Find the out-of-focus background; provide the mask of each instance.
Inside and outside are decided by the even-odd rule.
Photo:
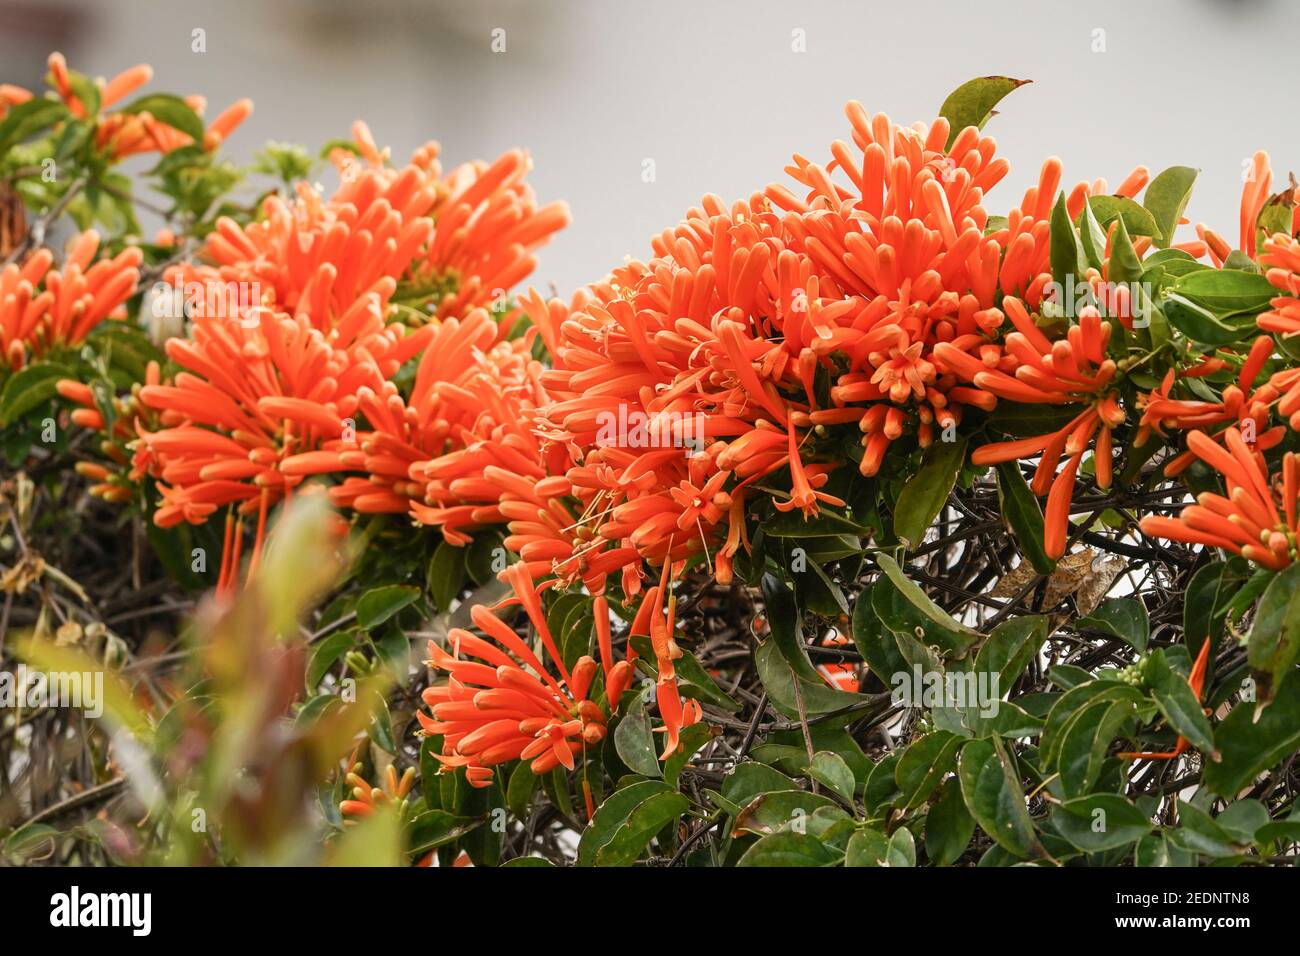
[[[567,293],[630,255],[645,257],[649,236],[672,224],[707,191],[739,199],[777,177],[793,151],[824,161],[833,138],[848,138],[842,104],[853,98],[902,122],[932,119],[948,91],[974,75],[1003,74],[1035,81],[1008,98],[989,125],[1013,171],[986,203],[994,214],[1017,202],[1047,154],[1064,158],[1066,183],[1104,176],[1115,186],[1135,164],[1200,166],[1201,181],[1187,213],[1236,237],[1236,200],[1245,162],[1256,148],[1268,149],[1279,174],[1300,167],[1294,5],[1284,0],[1094,0],[1084,5],[1033,0],[890,2],[739,0],[238,0],[0,0],[0,80],[39,89],[48,50],[62,49],[74,69],[104,77],[140,61],[155,66],[154,90],[204,94],[212,115],[242,95],[254,98],[257,110],[226,147],[242,162],[270,138],[313,146],[347,134],[351,120],[363,117],[398,160],[428,138],[440,140],[448,165],[525,145],[535,158],[533,182],[541,200],[568,199],[575,222],[542,252],[534,282]],[[196,30],[202,30],[205,52],[194,52]]]

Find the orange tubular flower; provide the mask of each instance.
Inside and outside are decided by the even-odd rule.
[[[325,336],[302,315],[295,319],[263,309],[255,322],[250,314],[237,318],[204,315],[195,318],[190,339],[170,339],[165,347],[169,357],[185,369],[171,385],[148,385],[139,392],[142,404],[160,413],[161,430],[141,432],[141,442],[155,458],[154,473],[160,480],[163,503],[154,516],[155,523],[165,528],[181,521],[201,523],[224,505],[234,505],[241,519],[237,527],[227,523],[226,580],[233,580],[242,536],[242,516],[258,515],[253,565],[260,554],[268,509],[303,481],[301,470],[283,468],[285,461],[318,450],[335,451],[354,445],[359,389],[381,389],[384,379],[375,356],[399,365],[424,336],[401,337],[401,326],[386,326],[362,300],[341,324],[356,331],[347,339]]]
[[[664,748],[659,759],[666,759],[680,748],[680,730],[699,722],[701,711],[698,701],[688,700],[684,705],[677,686],[674,662],[683,656],[675,640],[676,624],[676,596],[671,590],[668,577],[669,565],[665,562],[659,583],[646,594],[642,607],[649,610],[649,634],[657,662],[656,697],[660,717],[663,722]],[[633,632],[637,632],[637,623],[633,624]]]
[[[193,136],[155,118],[149,111],[112,113],[98,117],[95,133],[95,144],[98,151],[114,162],[135,154],[147,152],[165,153],[194,143]],[[99,80],[99,109],[103,111],[151,81],[153,74],[151,66],[140,64],[124,71],[105,83]],[[62,54],[55,52],[50,55],[48,62],[52,84],[73,115],[81,120],[89,118],[88,107],[77,94],[71,73]],[[242,98],[218,116],[208,128],[200,145],[207,150],[215,149],[252,111],[252,101]],[[186,103],[200,115],[205,107],[202,97],[187,97]],[[6,97],[0,91],[0,103]]]
[[[936,349],[936,357],[985,390],[1011,401],[1038,404],[1086,404],[1086,408],[1062,428],[1039,436],[981,446],[972,455],[972,463],[982,466],[1039,455],[1039,463],[1031,487],[1037,495],[1048,495],[1045,517],[1044,546],[1050,557],[1063,556],[1069,524],[1069,509],[1077,471],[1083,456],[1096,437],[1093,453],[1098,487],[1109,488],[1112,475],[1112,430],[1126,419],[1115,394],[1116,363],[1105,356],[1112,328],[1092,306],[1084,309],[1077,325],[1071,325],[1065,338],[1052,342],[1035,324],[1020,301],[1009,296],[1004,301],[1004,308],[1016,329],[1005,337],[1005,349],[1018,361],[1014,376],[984,366],[958,349],[942,345]],[[1068,455],[1065,467],[1057,474],[1061,455]]]
[[[99,235],[91,229],[71,240],[62,270],[53,268],[53,255],[45,248],[31,254],[23,265],[9,264],[0,273],[0,359],[12,369],[21,369],[32,356],[43,356],[54,348],[78,345],[95,326],[105,319],[125,316],[118,308],[135,292],[142,256],[140,249],[131,246],[115,257],[92,263],[99,246]]]
[[[1226,549],[1266,568],[1278,571],[1296,560],[1297,500],[1300,496],[1300,460],[1294,452],[1284,455],[1280,482],[1270,482],[1262,453],[1249,449],[1235,425],[1223,432],[1221,444],[1198,430],[1188,434],[1190,451],[1221,475],[1227,491],[1227,496],[1207,492],[1197,496],[1197,504],[1186,506],[1177,518],[1154,515],[1144,517],[1140,523],[1141,530],[1150,536]]]
[[[435,231],[430,215],[438,195],[436,149],[430,145],[417,152],[410,165],[399,171],[385,167],[364,124],[356,123],[353,132],[371,164],[360,170],[354,156],[334,154],[344,183],[327,201],[308,183],[297,184],[298,198],[292,203],[273,195],[264,200],[261,219],[244,227],[223,216],[200,254],[211,265],[179,266],[169,272],[168,280],[185,287],[188,307],[196,314],[221,310],[231,290],[258,300],[252,304],[307,317],[317,329],[349,338],[353,322],[365,322],[355,311],[358,302],[369,299],[379,315],[386,315],[397,284]]]
[[[529,423],[547,397],[539,382],[541,366],[528,355],[528,340],[497,341],[501,328],[485,310],[477,309],[463,321],[452,318],[428,326],[433,336],[420,361],[409,401],[402,399],[393,383],[384,383],[378,392],[368,387],[358,391],[359,409],[375,430],[358,434],[358,448],[287,461],[285,469],[297,472],[364,470],[369,477],[350,477],[330,492],[335,504],[365,512],[408,512],[421,523],[440,526],[447,541],[461,546],[469,542],[468,530],[506,520],[500,508],[503,487],[512,486],[528,488],[546,473],[543,450]]]
[[[76,466],[78,473],[95,482],[88,490],[93,495],[109,502],[124,502],[132,498],[134,486],[154,469],[154,457],[148,447],[137,440],[140,431],[159,427],[158,414],[142,405],[139,396],[142,388],[161,384],[161,371],[157,362],[151,361],[147,365],[143,383],[133,385],[131,392],[124,396],[113,395],[109,400],[113,410],[113,422],[111,427],[106,423],[92,389],[83,383],[66,379],[57,382],[56,387],[60,396],[78,406],[71,414],[73,424],[105,433],[98,448],[105,462],[79,461]]]
[[[1242,362],[1236,383],[1224,388],[1221,402],[1171,398],[1169,393],[1174,386],[1176,373],[1170,369],[1159,387],[1138,398],[1142,413],[1136,441],[1137,446],[1145,445],[1152,433],[1165,437],[1168,429],[1205,429],[1221,423],[1235,423],[1241,430],[1245,442],[1260,451],[1266,451],[1281,442],[1285,435],[1284,426],[1265,428],[1270,418],[1270,407],[1280,393],[1271,381],[1255,389],[1255,383],[1274,349],[1273,340],[1266,335],[1255,340]],[[1189,450],[1170,459],[1164,466],[1164,473],[1171,477],[1178,475],[1192,463],[1196,455]],[[1211,436],[1222,442],[1224,429]],[[1184,377],[1192,377],[1196,369],[1184,373]]]
[[[1267,279],[1282,293],[1271,300],[1271,310],[1259,316],[1256,322],[1262,330],[1288,336],[1300,332],[1300,243],[1290,236],[1279,233],[1265,240],[1260,262],[1266,267]]]
[[[609,714],[630,680],[631,668],[626,660],[613,665],[607,660],[606,707],[602,708],[592,697],[593,683],[600,665],[587,655],[579,659],[569,673],[547,626],[538,595],[525,565],[516,564],[501,575],[515,587],[515,595],[541,640],[544,652],[540,657],[512,628],[481,604],[471,608],[471,620],[490,640],[458,628],[449,632],[450,653],[434,642],[429,642],[430,666],[448,674],[448,683],[426,689],[422,696],[432,716],[416,713],[425,734],[442,737],[441,753],[435,755],[445,771],[465,766],[468,781],[476,788],[491,785],[494,765],[518,759],[528,760],[533,771],[541,775],[560,765],[572,771],[582,750],[604,739]],[[559,674],[554,677],[543,661],[547,657]]]
[[[374,813],[377,807],[387,804],[401,807],[414,786],[416,772],[414,767],[408,767],[399,779],[395,767],[390,765],[385,769],[382,786],[372,786],[359,774],[359,764],[353,761],[346,772],[345,781],[351,788],[350,797],[341,801],[339,807],[347,825]]]

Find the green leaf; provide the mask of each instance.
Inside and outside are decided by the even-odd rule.
[[[907,663],[902,656],[892,632],[887,629],[873,606],[873,593],[878,586],[892,588],[889,582],[874,581],[863,587],[856,600],[852,621],[852,636],[854,644],[866,662],[869,669],[886,684],[890,683],[891,675],[907,671]]]
[[[754,658],[759,677],[772,705],[785,716],[793,718],[798,716],[800,694],[806,714],[812,715],[825,714],[847,707],[864,699],[861,695],[841,691],[828,686],[823,681],[813,682],[798,676],[782,654],[775,639],[770,638],[754,648]]]
[[[619,867],[628,866],[635,861],[650,839],[667,825],[689,809],[689,800],[682,794],[675,792],[655,794],[640,802],[596,853],[596,865]]]
[[[374,628],[386,621],[399,611],[413,603],[421,596],[419,587],[400,585],[388,585],[366,591],[358,601],[356,608],[357,620],[360,627],[367,630]]]
[[[484,821],[480,818],[474,818],[458,816],[439,809],[428,809],[417,815],[410,823],[409,849],[412,854],[419,854],[454,841],[481,825]]]
[[[63,365],[43,362],[29,366],[14,374],[5,382],[3,390],[0,394],[0,425],[7,426],[29,411],[54,397],[57,393],[56,384],[61,379],[75,377],[74,373]]]
[[[1103,699],[1132,701],[1136,705],[1140,705],[1147,699],[1136,687],[1116,681],[1091,679],[1087,672],[1083,672],[1084,680],[1080,683],[1071,687],[1055,701],[1048,714],[1040,740],[1040,760],[1045,767],[1056,764],[1056,755],[1064,731],[1078,710],[1096,698]],[[1055,683],[1058,679],[1056,675],[1063,667],[1059,665],[1049,673]]]
[[[1080,708],[1062,730],[1056,764],[1064,793],[1068,798],[1084,795],[1093,788],[1100,776],[1107,751],[1120,729],[1137,715],[1133,701],[1101,698]]]
[[[1109,195],[1092,196],[1088,202],[1092,212],[1100,226],[1104,228],[1114,221],[1118,219],[1127,235],[1149,236],[1154,237],[1160,230],[1151,213],[1129,197]]]
[[[894,511],[894,530],[896,536],[909,551],[915,549],[944,507],[965,461],[966,437],[962,436],[956,441],[934,441],[926,451],[919,469],[907,482],[900,493]]]
[[[1174,292],[1166,297],[1162,304],[1161,309],[1171,325],[1198,345],[1211,346],[1228,345],[1256,332],[1257,328],[1254,321],[1229,323],[1208,309]]]
[[[1155,221],[1158,230],[1153,244],[1162,249],[1170,246],[1178,223],[1184,212],[1200,170],[1190,167],[1172,166],[1158,174],[1149,182],[1143,197],[1143,204]]]
[[[989,427],[1005,435],[1016,438],[1031,437],[1058,430],[1064,427],[1077,416],[1077,409],[1067,405],[1051,405],[1043,403],[1022,403],[999,401],[987,421]]]
[[[812,762],[807,771],[809,776],[821,783],[845,800],[851,802],[856,788],[856,782],[852,771],[842,757],[830,751],[821,751],[815,754]]]
[[[974,664],[974,671],[996,675],[998,688],[1002,693],[1008,692],[1048,637],[1048,619],[1040,615],[1027,615],[1021,617],[1008,619],[995,626],[977,653]]]
[[[896,751],[888,754],[876,763],[869,774],[864,789],[864,803],[873,813],[888,805],[892,805],[900,795],[895,776],[899,756]]]
[[[46,843],[60,836],[59,831],[53,827],[38,822],[25,824],[12,831],[4,841],[3,851],[5,856],[21,861],[44,848]]]
[[[1056,561],[1047,555],[1044,548],[1044,521],[1042,509],[1037,497],[1033,494],[1016,461],[999,463],[996,467],[999,509],[1006,524],[1025,558],[1039,574],[1049,574],[1056,569]]]
[[[1170,838],[1183,849],[1208,856],[1221,858],[1236,856],[1246,848],[1239,844],[1234,836],[1207,813],[1194,805],[1181,800],[1177,803],[1180,827],[1170,832]]]
[[[1005,749],[997,738],[985,738],[967,742],[961,752],[958,763],[958,777],[966,806],[982,830],[1009,852],[1021,858],[1042,854],[1042,850],[1026,805],[1025,795]]]
[[[962,856],[970,843],[976,824],[963,799],[959,781],[956,777],[949,777],[943,784],[926,817],[925,836],[925,846],[927,855],[934,864],[941,866],[950,865]]]
[[[723,782],[721,792],[723,797],[735,804],[745,806],[762,793],[795,789],[796,785],[794,780],[765,764],[749,760],[738,763],[735,769]]]
[[[1134,857],[1134,865],[1140,867],[1187,867],[1195,865],[1195,856],[1183,850],[1172,843],[1165,833],[1149,833],[1138,841]]]
[[[615,749],[620,759],[635,773],[648,777],[659,777],[662,773],[655,748],[649,716],[645,712],[644,696],[638,695],[616,727],[614,733]]]
[[[449,611],[452,603],[462,590],[465,578],[465,568],[467,553],[465,548],[457,547],[444,540],[438,546],[430,562],[427,575],[427,587],[435,610],[444,613]]]
[[[315,690],[328,671],[355,643],[353,631],[343,630],[326,636],[313,648],[305,676],[305,684],[308,690]]]
[[[760,581],[771,637],[788,665],[802,678],[815,684],[825,683],[811,662],[803,639],[802,623],[794,592],[789,583],[773,574],[765,573]]]
[[[1195,271],[1180,277],[1174,285],[1175,292],[1220,316],[1225,316],[1243,312],[1258,312],[1268,307],[1270,299],[1277,295],[1277,290],[1263,274],[1226,268]]]
[[[887,849],[886,860],[886,865],[892,867],[916,867],[916,853],[915,840],[911,832],[905,827],[899,827],[890,837]]]
[[[66,105],[60,100],[39,97],[35,97],[25,102],[11,107],[0,124],[0,156],[40,131],[45,130],[70,117],[70,113]]]
[[[149,113],[156,119],[192,137],[196,144],[202,144],[204,137],[203,122],[196,112],[180,97],[164,93],[157,93],[144,96],[121,108],[120,112],[127,114]]]
[[[957,754],[965,740],[947,731],[939,731],[919,737],[900,756],[895,769],[895,779],[901,794],[904,809],[912,809],[921,806],[926,802],[945,776],[956,768]]]
[[[683,649],[682,657],[674,662],[679,688],[684,696],[714,705],[720,709],[733,713],[740,710],[741,705],[721,689],[692,653]]]
[[[881,832],[873,828],[863,828],[855,831],[848,841],[844,862],[845,867],[879,867],[887,865],[891,841]]]
[[[1054,281],[1064,288],[1083,277],[1086,272],[1086,260],[1079,236],[1068,213],[1065,194],[1061,191],[1051,214],[1050,225],[1050,255],[1051,273]]]
[[[811,835],[791,832],[779,832],[761,838],[741,856],[736,865],[742,867],[820,867],[838,863],[841,855]]]
[[[1215,728],[1215,742],[1221,760],[1205,764],[1205,785],[1211,792],[1224,797],[1234,796],[1253,781],[1257,775],[1300,749],[1300,671],[1290,671],[1277,686],[1271,703],[1256,714],[1257,707],[1249,703],[1238,704]]]
[[[1080,214],[1078,222],[1081,244],[1088,263],[1100,271],[1104,266],[1106,259],[1106,234],[1094,214],[1092,204],[1086,201]]]
[[[1158,708],[1170,725],[1194,747],[1214,757],[1214,736],[1196,693],[1191,688],[1185,676],[1173,671],[1169,664],[1164,649],[1158,649],[1150,655],[1147,662],[1146,679],[1153,692],[1153,696]]]
[[[937,635],[930,632],[936,631],[956,645],[958,652],[980,639],[979,633],[958,622],[932,601],[921,588],[907,577],[894,559],[884,553],[876,554],[877,563],[883,573],[910,606],[920,613],[931,626],[925,626],[927,640],[933,641]]]
[[[797,830],[819,809],[839,807],[833,799],[825,795],[796,789],[784,791],[773,791],[760,794],[747,804],[737,816],[734,825],[734,832],[763,834],[792,829]]]
[[[1250,575],[1250,569],[1244,559],[1235,557],[1227,561],[1217,561],[1198,569],[1188,584],[1185,592],[1183,620],[1185,641],[1193,657],[1199,653],[1201,643],[1207,639],[1217,642],[1222,636],[1229,597],[1238,590]]]
[[[591,866],[596,863],[598,852],[613,839],[616,833],[626,822],[640,804],[656,795],[679,795],[659,779],[634,783],[612,793],[596,811],[579,841],[576,862],[578,866]]]
[[[1241,799],[1231,803],[1222,810],[1215,819],[1216,823],[1232,837],[1237,844],[1248,845],[1255,841],[1257,832],[1271,821],[1269,811],[1261,801],[1254,799]]]
[[[1107,280],[1111,282],[1125,283],[1138,281],[1142,274],[1142,265],[1130,237],[1130,231],[1123,217],[1120,217],[1112,237],[1110,254],[1107,267]]]
[[[1300,564],[1292,563],[1274,576],[1261,598],[1247,645],[1247,660],[1251,668],[1266,677],[1260,681],[1266,700],[1271,690],[1294,665],[1300,654]]]
[[[1095,630],[1122,640],[1139,652],[1145,651],[1150,635],[1149,618],[1144,604],[1136,598],[1126,598],[1105,599],[1091,614],[1079,618],[1075,623],[1077,628]]]
[[[1052,809],[1051,820],[1063,837],[1084,852],[1093,853],[1119,848],[1136,842],[1152,830],[1151,821],[1131,802],[1118,794],[1095,793],[1068,800]]]
[[[532,798],[537,786],[538,778],[531,768],[529,761],[521,760],[510,774],[506,790],[506,805],[519,822],[527,823],[532,809]]]
[[[970,125],[982,129],[989,118],[997,113],[994,108],[1007,94],[1032,81],[1015,79],[1002,76],[988,76],[973,79],[964,83],[947,96],[940,109],[940,115],[949,121],[950,133],[946,148],[950,148],[960,133]]]

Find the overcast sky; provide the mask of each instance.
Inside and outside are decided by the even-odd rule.
[[[780,177],[793,151],[824,161],[833,138],[848,138],[843,103],[852,98],[903,123],[932,119],[948,91],[973,75],[1004,74],[1035,81],[1010,96],[987,128],[1013,166],[1011,174],[987,200],[991,214],[1017,202],[1048,154],[1063,157],[1066,183],[1103,176],[1115,184],[1134,166],[1193,165],[1203,170],[1188,213],[1234,237],[1242,164],[1257,147],[1270,150],[1278,176],[1300,165],[1300,123],[1295,122],[1300,60],[1295,54],[1294,7],[1280,0],[1055,3],[1041,2],[878,2],[737,0],[586,0],[435,2],[429,0],[154,2],[139,0],[0,0],[0,80],[35,85],[46,51],[61,47],[74,68],[99,76],[143,60],[156,68],[154,88],[205,94],[213,113],[241,95],[254,98],[258,110],[229,144],[239,160],[271,138],[314,144],[346,134],[352,120],[362,116],[399,159],[427,138],[439,139],[449,164],[523,145],[535,158],[533,182],[541,200],[567,199],[575,222],[543,252],[535,283],[562,291],[599,277],[626,255],[646,256],[649,236],[672,224],[706,191],[737,199]],[[192,30],[206,30],[206,53],[192,53]],[[491,49],[496,29],[505,30],[505,53]],[[654,160],[655,182],[642,181],[646,159]]]

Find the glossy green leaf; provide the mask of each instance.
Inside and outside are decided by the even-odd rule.
[[[369,630],[383,623],[404,608],[414,603],[420,596],[420,589],[414,586],[400,585],[389,585],[366,591],[357,602],[356,611],[358,624],[361,628]]]
[[[122,107],[120,113],[131,114],[150,113],[155,119],[192,137],[196,143],[201,143],[204,138],[203,122],[196,112],[181,97],[164,93],[157,93],[144,96]]]
[[[1166,297],[1161,306],[1163,313],[1172,326],[1199,345],[1210,346],[1228,345],[1254,333],[1257,328],[1253,320],[1230,323],[1219,318],[1215,313],[1180,294],[1174,293]]]
[[[1214,736],[1197,695],[1190,686],[1186,677],[1174,671],[1169,665],[1166,652],[1162,649],[1152,652],[1147,661],[1146,678],[1158,708],[1170,725],[1194,747],[1213,757],[1216,753],[1214,749]]]
[[[1256,704],[1241,702],[1215,727],[1214,740],[1221,759],[1217,762],[1207,762],[1204,769],[1205,783],[1210,791],[1221,796],[1234,796],[1253,781],[1257,775],[1300,749],[1300,671],[1293,670],[1278,684],[1271,702],[1257,713]]]
[[[1039,574],[1049,574],[1056,569],[1056,561],[1047,555],[1044,546],[1044,520],[1041,506],[1022,473],[1018,461],[1000,463],[996,467],[999,509],[1004,522],[1014,537],[1021,552]]]
[[[988,76],[973,79],[964,83],[947,96],[940,109],[940,115],[949,121],[950,129],[947,147],[951,147],[962,130],[970,126],[981,129],[990,117],[996,114],[994,107],[1008,94],[1031,81],[1001,76]]]
[[[827,751],[821,751],[815,754],[812,762],[808,769],[809,776],[816,780],[847,801],[852,801],[857,785],[852,771],[842,757],[835,753]]]
[[[1051,816],[1052,823],[1065,839],[1084,852],[1095,853],[1130,845],[1143,837],[1153,829],[1150,820],[1131,802],[1118,794],[1106,793],[1095,793],[1068,800],[1052,809]]]
[[[863,828],[855,831],[848,841],[844,861],[845,867],[879,867],[887,865],[891,841],[881,832],[873,828]]]
[[[42,362],[27,367],[13,374],[5,381],[3,391],[0,391],[0,425],[8,426],[28,412],[57,395],[57,383],[60,379],[77,377],[69,369],[56,363]]]
[[[1101,227],[1105,228],[1118,219],[1127,236],[1145,236],[1154,237],[1159,231],[1159,227],[1151,212],[1130,198],[1111,195],[1092,196],[1088,201],[1092,212]]]
[[[962,794],[969,811],[984,832],[1009,852],[1022,859],[1041,854],[1041,847],[1026,805],[1024,792],[1007,754],[996,737],[969,741],[962,749],[958,763],[958,773]]]
[[[1260,682],[1266,698],[1287,671],[1293,668],[1300,655],[1300,564],[1293,563],[1275,575],[1260,599],[1247,646],[1247,661],[1252,669],[1265,677]]]
[[[954,776],[945,780],[926,817],[925,838],[925,847],[927,855],[934,864],[941,866],[950,865],[963,855],[970,843],[976,824],[965,804],[958,779]]]
[[[1179,278],[1174,287],[1176,293],[1221,316],[1250,311],[1261,311],[1267,307],[1270,299],[1277,295],[1277,290],[1266,277],[1258,273],[1224,268],[1192,272]]]
[[[636,806],[624,821],[597,850],[595,861],[598,866],[627,866],[636,860],[651,839],[662,829],[689,809],[689,801],[684,795],[674,792],[653,794]]]
[[[1105,599],[1090,614],[1080,618],[1075,623],[1076,628],[1097,631],[1119,639],[1140,652],[1145,651],[1150,635],[1150,622],[1145,606],[1134,597]]]
[[[631,771],[647,777],[658,777],[662,775],[651,727],[651,721],[645,710],[645,699],[639,694],[618,723],[614,731],[614,741],[617,754]]]
[[[901,755],[895,768],[895,780],[898,786],[904,808],[911,809],[923,805],[937,788],[944,777],[956,768],[957,755],[965,739],[946,731],[939,731],[919,737],[913,741]]]
[[[741,856],[736,865],[742,867],[818,867],[831,865],[840,861],[841,855],[811,835],[791,832],[779,832],[761,838]]]
[[[1064,289],[1080,281],[1086,272],[1086,259],[1080,238],[1068,213],[1065,194],[1061,192],[1058,197],[1050,217],[1050,260],[1052,279]]]
[[[681,796],[659,779],[634,783],[610,794],[596,811],[579,841],[576,863],[580,866],[590,866],[596,864],[598,852],[613,839],[616,832],[626,824],[629,818],[640,804],[657,795]]]
[[[440,542],[430,562],[427,577],[427,585],[432,603],[437,611],[444,613],[449,611],[454,600],[460,593],[464,584],[467,553],[465,548],[455,547],[445,540]]]
[[[915,549],[944,507],[965,461],[966,453],[966,437],[953,441],[935,441],[926,451],[919,468],[903,487],[894,510],[894,533],[908,550]]]
[[[1182,166],[1172,166],[1157,174],[1146,187],[1142,202],[1146,209],[1151,213],[1158,230],[1153,243],[1159,248],[1166,248],[1171,245],[1177,224],[1182,217],[1199,173],[1198,169]]]

